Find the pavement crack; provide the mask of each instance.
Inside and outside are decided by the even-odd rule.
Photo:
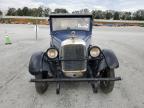
[[[18,75],[17,74],[13,76],[8,80],[6,81],[4,85],[7,85],[9,83],[14,79],[16,79],[14,78]]]

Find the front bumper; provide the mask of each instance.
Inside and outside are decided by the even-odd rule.
[[[42,79],[31,79],[30,82],[91,82],[104,81],[117,81],[121,80],[121,77],[117,77],[113,78],[56,78]]]

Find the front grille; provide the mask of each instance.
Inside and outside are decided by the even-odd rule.
[[[85,69],[86,67],[86,60],[83,59],[86,57],[86,50],[85,46],[77,44],[69,44],[71,45],[67,45],[63,46],[62,51],[62,58],[67,61],[63,61],[62,63],[62,67],[64,71],[80,71]],[[81,61],[76,61],[79,60]]]

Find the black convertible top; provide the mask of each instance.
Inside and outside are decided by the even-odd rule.
[[[59,18],[57,17],[62,18],[66,17],[66,18],[70,17],[74,18],[72,17],[91,17],[92,19],[92,14],[50,14],[50,16],[48,17],[53,18]]]

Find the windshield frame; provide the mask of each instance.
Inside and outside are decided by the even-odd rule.
[[[83,30],[84,31],[90,32],[91,35],[91,32],[92,32],[92,23],[93,23],[93,20],[92,20],[92,15],[88,14],[88,15],[85,15],[85,14],[84,15],[73,15],[73,14],[70,14],[70,15],[57,15],[57,14],[50,15],[50,17],[49,17],[49,23],[50,23],[50,31],[52,35],[54,32],[56,32],[56,31],[53,31],[53,24],[52,24],[52,18],[90,18],[90,21],[89,22],[90,24],[89,24],[89,31],[86,30]],[[67,30],[66,28],[65,30]],[[57,31],[59,31],[57,30]]]
[[[52,30],[54,31],[69,30],[76,30],[89,31],[90,29],[90,18],[52,18],[52,25],[53,23]],[[86,21],[83,21],[84,20]]]

